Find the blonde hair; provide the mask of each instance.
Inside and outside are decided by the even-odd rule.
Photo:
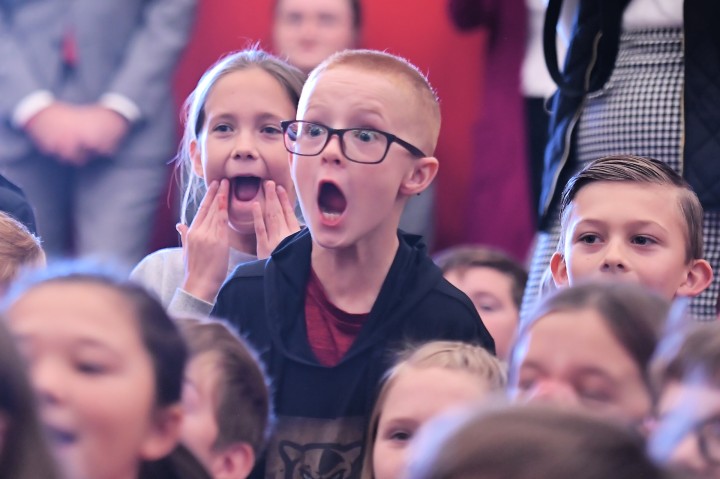
[[[433,154],[436,147],[440,129],[441,119],[441,114],[438,96],[426,76],[414,65],[404,58],[384,52],[372,50],[356,49],[354,50],[347,50],[333,54],[316,67],[308,76],[308,84],[315,80],[323,73],[333,68],[345,66],[353,67],[386,76],[391,76],[402,79],[414,90],[421,109],[417,117],[408,118],[408,122],[426,122],[426,137],[421,139],[423,143],[422,151],[429,155]]]
[[[207,98],[211,90],[218,80],[230,73],[256,68],[262,69],[276,79],[286,92],[294,107],[297,108],[299,99],[306,77],[301,71],[282,60],[256,47],[252,47],[245,50],[231,53],[222,58],[207,70],[200,79],[196,87],[186,100],[183,107],[184,129],[179,151],[175,161],[184,185],[184,190],[181,207],[181,221],[185,224],[189,223],[188,213],[196,209],[204,194],[206,185],[203,180],[194,173],[190,151],[190,144],[194,141],[198,141],[205,121],[205,113],[204,109]]]
[[[42,248],[40,239],[29,231],[24,225],[7,214],[0,212],[0,289],[6,288],[18,275],[24,267],[43,264],[45,260],[45,254]]]
[[[467,373],[477,378],[478,382],[485,383],[490,391],[500,391],[504,389],[507,382],[507,375],[505,365],[485,349],[477,345],[456,341],[432,341],[416,347],[408,347],[399,354],[397,362],[386,374],[371,414],[366,439],[361,479],[373,479],[373,445],[375,441],[381,413],[390,390],[403,372],[410,368],[420,369],[439,368]]]

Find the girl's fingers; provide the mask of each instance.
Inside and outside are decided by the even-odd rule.
[[[294,211],[294,208],[289,199],[289,196],[286,190],[282,185],[277,185],[277,194],[282,209],[286,224],[291,232],[295,232],[300,229],[298,221]]]
[[[198,222],[203,222],[205,219],[211,206],[212,205],[220,185],[217,181],[212,181],[209,186],[200,204],[197,212],[194,219],[193,218],[193,223]]]
[[[229,181],[225,179],[223,179],[220,184],[216,197],[216,206],[213,210],[212,215],[212,227],[218,236],[218,237],[222,238],[227,234],[228,212]]]
[[[269,256],[271,249],[262,209],[259,202],[254,202],[252,206],[253,220],[254,229],[256,237],[256,251],[258,259],[263,259]]]
[[[188,227],[187,225],[181,223],[177,223],[176,226],[176,231],[178,232],[180,236],[181,245],[184,249],[186,245],[186,239],[187,235]]]

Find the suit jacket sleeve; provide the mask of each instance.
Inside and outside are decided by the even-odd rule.
[[[33,74],[22,54],[16,39],[12,33],[12,23],[9,12],[2,5],[0,0],[0,92],[4,92],[0,96],[0,117],[4,121],[8,121],[20,101],[30,94],[43,88]]]
[[[146,117],[150,113],[158,110],[168,88],[172,81],[172,77],[179,55],[186,44],[191,32],[197,0],[153,0],[148,2],[133,36],[130,41],[123,61],[108,89],[108,93],[122,94],[140,108],[142,117]]]

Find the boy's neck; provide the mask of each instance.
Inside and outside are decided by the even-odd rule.
[[[257,239],[255,234],[245,234],[237,232],[228,226],[230,230],[229,241],[229,246],[234,249],[241,252],[253,255],[257,255]]]
[[[350,247],[341,249],[325,249],[313,241],[311,260],[312,268],[323,287],[328,300],[334,305],[345,312],[353,314],[362,314],[370,312],[378,296],[383,283],[387,276],[399,246],[399,241],[396,234],[391,241],[386,243],[381,247],[374,247],[367,245],[354,245]]]

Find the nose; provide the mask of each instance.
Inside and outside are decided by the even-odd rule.
[[[333,134],[329,139],[324,148],[321,154],[323,163],[338,165],[341,165],[345,160],[342,149],[341,140],[339,134]]]
[[[691,471],[695,473],[703,473],[710,467],[703,457],[700,451],[699,442],[697,436],[693,433],[685,435],[679,442],[676,447],[672,452],[670,458],[670,463],[683,470]]]
[[[38,395],[41,405],[52,405],[60,403],[64,400],[68,385],[64,378],[60,361],[49,359],[42,359],[34,362],[31,367],[31,377],[33,385]]]
[[[259,158],[259,155],[254,135],[249,131],[238,131],[233,148],[232,157],[239,160],[248,159],[255,159]]]
[[[532,390],[527,396],[528,402],[556,404],[557,405],[577,406],[579,402],[577,394],[572,386],[562,381],[552,380],[542,380],[536,384]]]
[[[616,273],[627,272],[627,262],[624,257],[623,249],[618,241],[609,241],[606,247],[605,254],[601,267],[602,272]]]

